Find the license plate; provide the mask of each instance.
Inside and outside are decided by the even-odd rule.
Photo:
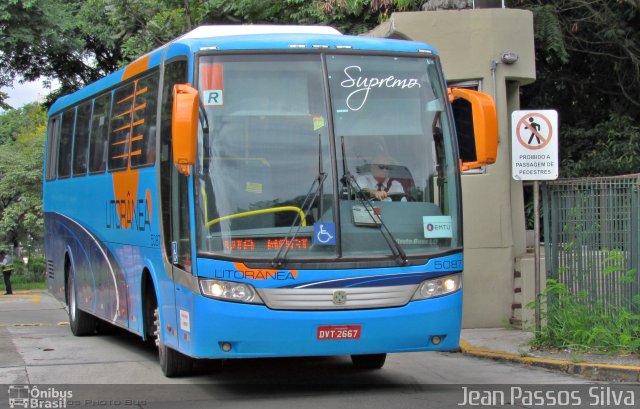
[[[361,325],[339,325],[337,326],[319,326],[317,329],[317,340],[355,340],[360,339],[361,333]]]

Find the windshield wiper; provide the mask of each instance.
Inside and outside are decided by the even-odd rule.
[[[209,137],[209,125],[208,118],[206,112],[205,106],[200,98],[198,98],[199,106],[198,114],[200,123],[204,134],[208,137]]]
[[[301,218],[300,213],[296,213],[296,217],[290,226],[289,230],[285,236],[284,239],[271,263],[273,267],[281,267],[284,263],[287,253],[292,246],[303,224]],[[319,173],[313,181],[311,186],[300,208],[302,214],[306,216],[318,197],[323,184],[327,177],[327,173]]]
[[[360,187],[355,178],[350,172],[347,165],[345,151],[344,136],[341,137],[343,168],[343,176],[340,180],[347,189],[348,198],[350,198],[353,190],[360,204],[364,207],[371,218],[375,223],[380,226],[379,230],[393,254],[398,264],[403,265],[409,264],[408,262],[406,254],[386,225],[380,216],[376,214],[376,212],[370,200],[365,198],[363,189]]]
[[[198,117],[203,133],[203,161],[202,172],[208,168],[209,163],[208,159],[210,154],[210,130],[208,118],[204,105],[199,96],[198,99],[199,106],[198,113]]]
[[[307,194],[304,199],[300,207],[302,213],[305,217],[315,202],[317,197],[320,195],[320,215],[322,215],[322,187],[327,177],[327,173],[323,172],[322,157],[321,135],[319,133],[319,152],[318,156],[319,162],[318,169],[318,173],[314,179]],[[281,267],[284,263],[286,256],[302,226],[303,222],[300,218],[300,213],[297,213],[284,239],[271,263],[273,267]]]

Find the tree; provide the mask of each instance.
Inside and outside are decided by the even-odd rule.
[[[87,0],[83,1],[67,0],[7,0],[0,3],[0,67],[0,86],[11,85],[15,77],[21,77],[28,82],[42,77],[59,80],[61,87],[48,98],[50,103],[59,95],[72,92],[116,70],[133,59],[189,29],[189,15],[184,13],[190,4],[201,4],[196,0],[166,0],[162,1],[144,0]],[[4,102],[6,95],[0,93],[0,107],[8,108]]]
[[[77,13],[78,24],[82,35],[85,39],[88,51],[95,54],[97,59],[97,65],[111,72],[183,33],[191,29],[193,25],[201,23],[200,11],[203,6],[200,0],[85,0]]]
[[[79,3],[71,0],[33,0],[29,1],[9,0],[0,3],[0,30],[3,34],[0,38],[0,86],[11,85],[14,78],[19,76],[28,81],[36,80],[40,77],[60,79],[63,92],[74,89],[98,78],[105,71],[89,63],[94,53],[90,53],[79,30],[75,16]],[[0,99],[4,101],[4,96],[0,95]]]
[[[240,0],[236,1],[214,0],[7,0],[0,3],[0,29],[3,34],[0,38],[0,86],[10,85],[16,76],[28,81],[40,78],[57,79],[61,85],[49,98],[49,103],[60,95],[72,92],[125,65],[137,57],[159,46],[198,25],[205,24],[267,23],[276,24],[326,24],[335,26],[347,33],[360,33],[370,29],[395,10],[418,9],[422,1],[408,0]],[[7,95],[0,93],[0,107],[8,108],[4,102]]]
[[[90,0],[5,0],[0,6],[0,86],[9,84],[17,75],[29,81],[40,77],[59,80],[62,87],[49,97],[50,102],[59,95],[69,93],[125,65],[130,61],[198,25],[211,24],[263,23],[272,24],[323,24],[333,26],[347,34],[358,34],[368,31],[397,11],[415,11],[424,8],[424,0]],[[521,101],[523,107],[554,108],[559,111],[561,120],[561,155],[567,166],[562,168],[563,177],[581,160],[580,154],[593,147],[608,134],[590,132],[604,124],[616,126],[614,134],[631,137],[636,128],[627,126],[640,118],[640,1],[574,0],[508,0],[508,6],[529,9],[534,13],[537,70],[537,82],[524,88]],[[429,2],[430,6],[447,3],[464,4],[466,0],[452,2]],[[6,108],[6,95],[0,94],[0,107]],[[563,135],[584,135],[578,139],[569,139]],[[626,169],[627,174],[638,169]]]
[[[42,179],[42,168],[44,152],[44,138],[47,118],[46,111],[38,104],[30,104],[20,109],[8,112],[0,115],[0,133],[8,136],[0,142],[0,243],[13,245],[33,239],[37,240],[43,238],[43,222],[41,193]]]
[[[640,170],[640,126],[627,115],[612,113],[609,118],[598,123],[589,129],[581,128],[565,128],[562,138],[570,142],[566,144],[565,152],[562,156],[561,167],[564,177],[606,176],[636,173]]]
[[[12,109],[0,115],[0,145],[7,143],[15,143],[24,132],[24,130],[29,128],[34,118],[39,118],[42,113],[43,109],[39,104],[28,104],[18,109]]]
[[[613,175],[639,172],[635,161],[621,161],[612,144],[632,148],[638,138],[638,126],[633,126],[640,118],[640,5],[637,1],[615,2],[603,0],[559,0],[552,3],[534,0],[516,0],[508,2],[512,6],[530,9],[534,15],[536,47],[536,82],[524,88],[521,101],[523,106],[535,108],[552,108],[558,110],[561,121],[560,137],[561,177],[582,176]]]

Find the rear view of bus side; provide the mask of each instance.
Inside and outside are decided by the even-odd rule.
[[[224,360],[238,358],[350,355],[356,367],[382,368],[387,353],[457,349],[461,329],[463,263],[460,170],[493,163],[498,143],[494,104],[488,96],[470,90],[447,90],[436,51],[424,43],[345,36],[326,26],[204,26],[191,31],[104,78],[56,101],[50,109],[44,176],[45,248],[50,292],[68,304],[71,330],[77,336],[94,334],[103,320],[156,342],[162,371],[168,376],[188,375],[195,359]]]

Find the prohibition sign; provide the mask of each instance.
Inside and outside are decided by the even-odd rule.
[[[527,149],[534,150],[538,150],[543,148],[551,141],[553,133],[553,128],[551,123],[547,117],[538,113],[531,113],[522,117],[517,124],[516,131],[516,135],[519,143]],[[544,135],[538,130],[533,127],[529,121],[530,118],[540,118],[547,126],[547,135]],[[531,145],[524,141],[521,135],[521,131],[529,131],[542,142],[536,146]]]

